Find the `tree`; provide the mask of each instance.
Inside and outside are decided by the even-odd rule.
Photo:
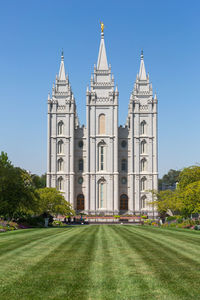
[[[36,175],[37,174],[32,174],[31,176],[33,185],[35,189],[36,188],[37,189],[46,187],[46,174],[44,174],[40,176]]]
[[[167,187],[175,185],[179,180],[179,176],[181,172],[182,171],[178,170],[170,169],[167,174],[166,174],[161,178],[163,179],[159,179],[158,182],[159,190],[163,190],[162,189],[163,184]]]
[[[199,181],[200,181],[200,166],[189,166],[191,167],[184,168],[181,172],[179,176],[179,180],[178,187],[179,190],[183,190],[186,186],[194,182]]]
[[[45,213],[55,215],[59,214],[66,215],[74,215],[75,213],[70,203],[65,200],[65,199],[61,192],[54,188],[41,188],[43,189],[38,189],[37,191],[39,195],[38,204],[36,211],[39,214],[43,214]]]
[[[200,213],[200,181],[196,181],[187,185],[187,186],[183,188],[179,191],[179,195],[182,205],[182,214],[186,216],[188,216],[195,213]]]
[[[31,176],[24,170],[20,168],[14,167],[8,159],[7,153],[2,152],[0,156],[0,215],[2,215],[9,218],[13,218],[16,213],[29,211],[33,209],[36,203],[37,195],[32,185]]]
[[[155,200],[150,204],[155,205],[159,213],[164,216],[168,213],[168,214],[173,215],[175,212],[180,210],[182,206],[177,194],[176,191],[169,190],[166,190],[162,191],[152,191],[153,196]]]

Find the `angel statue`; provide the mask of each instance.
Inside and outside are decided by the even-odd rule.
[[[102,22],[100,22],[101,26],[101,31],[103,34],[104,30],[104,23]]]

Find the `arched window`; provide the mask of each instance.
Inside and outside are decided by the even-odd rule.
[[[63,178],[61,177],[59,177],[57,182],[58,190],[62,191],[63,189]]]
[[[122,159],[121,164],[121,170],[125,172],[127,172],[127,160],[126,159]]]
[[[147,181],[146,177],[143,177],[141,180],[141,190],[144,191],[147,189],[146,184],[147,186]]]
[[[100,114],[99,117],[99,134],[105,134],[105,115],[104,114]]]
[[[128,210],[128,196],[126,194],[122,194],[120,197],[120,210]]]
[[[77,197],[77,210],[84,210],[84,195],[83,194],[79,194]]]
[[[146,171],[147,169],[147,162],[145,158],[144,157],[141,161],[141,171]]]
[[[147,134],[146,133],[146,128],[147,126],[146,121],[142,121],[140,125],[140,131],[141,135]]]
[[[99,189],[99,208],[105,208],[106,206],[106,181],[104,180],[100,180],[98,185]]]
[[[83,159],[79,159],[78,164],[78,169],[79,171],[83,171],[84,167],[84,164]]]
[[[63,134],[63,130],[64,126],[63,121],[60,121],[58,124],[58,135],[62,135]]]
[[[142,196],[141,201],[141,208],[144,209],[146,208],[146,196]]]
[[[63,153],[63,142],[61,139],[58,143],[58,154]]]
[[[147,147],[147,144],[145,140],[144,139],[141,143],[141,154],[143,154],[147,152],[147,148],[146,150]]]
[[[61,157],[58,161],[58,171],[63,171],[63,160]]]

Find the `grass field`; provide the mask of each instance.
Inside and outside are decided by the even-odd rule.
[[[92,226],[77,226],[65,228],[34,229],[9,232],[0,234],[0,299],[4,300],[9,299],[33,300],[46,299],[121,299],[168,299],[172,300],[185,299],[200,299],[200,236],[199,232],[183,230],[175,230],[132,226],[108,225],[96,225]]]

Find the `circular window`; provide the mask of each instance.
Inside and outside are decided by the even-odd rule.
[[[124,139],[121,143],[122,148],[125,148],[127,144],[127,143]]]
[[[83,183],[83,178],[81,177],[78,178],[78,183],[81,184]]]
[[[121,182],[122,184],[126,184],[127,182],[127,178],[126,177],[122,177]]]
[[[79,141],[78,146],[80,147],[78,148],[83,148],[83,141]]]

